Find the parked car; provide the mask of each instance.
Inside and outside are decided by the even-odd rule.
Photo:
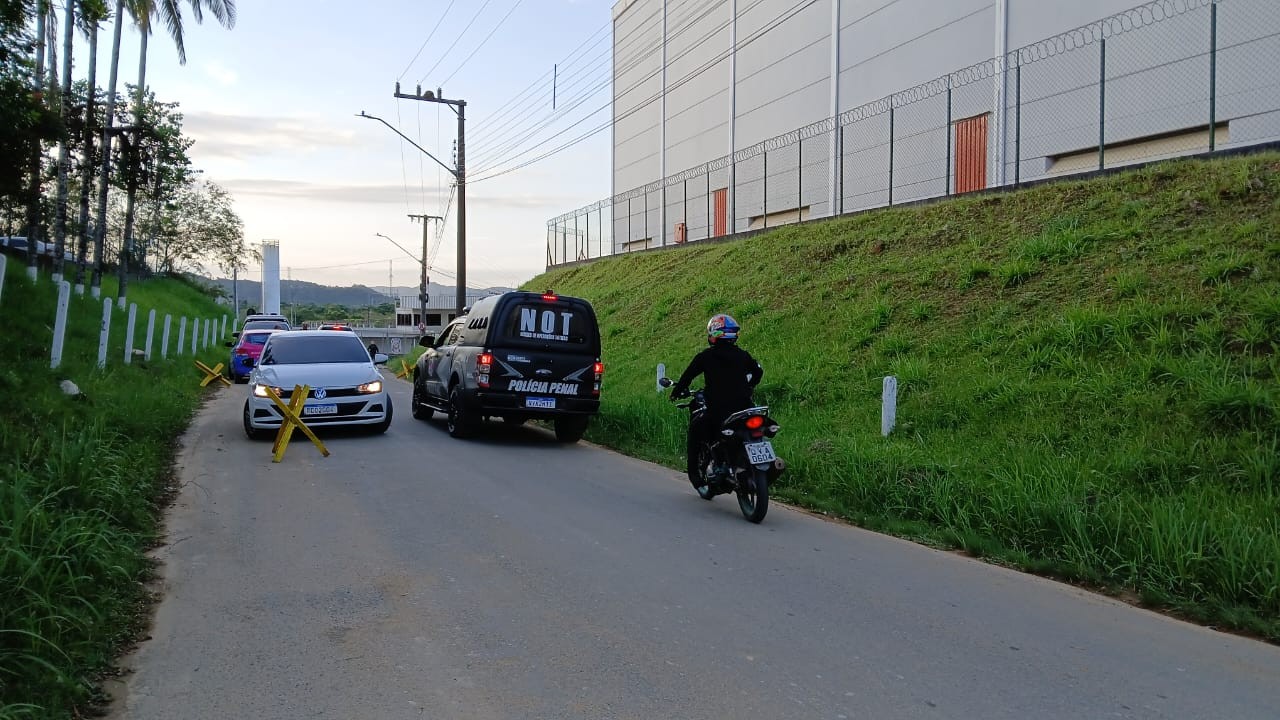
[[[292,330],[290,325],[285,319],[253,319],[245,322],[238,333],[232,335],[236,337],[252,330]]]
[[[557,440],[576,443],[586,431],[590,417],[598,412],[604,367],[600,357],[600,337],[594,309],[586,300],[547,293],[511,292],[480,299],[468,313],[447,325],[439,337],[424,336],[418,343],[427,348],[414,367],[412,412],[415,418],[428,419],[435,410],[448,415],[448,431],[455,437],[469,436],[486,418],[499,417],[514,424],[538,418],[553,422]]]
[[[29,246],[27,238],[22,236],[9,236],[0,238],[0,247],[6,254],[15,255],[26,255]]]
[[[253,366],[260,356],[264,345],[269,336],[280,330],[253,330],[241,333],[237,340],[225,343],[231,349],[229,366],[231,376],[234,382],[247,382]]]
[[[249,379],[249,392],[243,408],[243,428],[250,439],[258,439],[268,436],[280,427],[284,417],[266,393],[269,386],[287,401],[296,385],[308,385],[311,389],[300,413],[309,425],[347,425],[366,426],[378,433],[387,431],[393,417],[392,403],[376,365],[385,363],[388,356],[380,354],[371,359],[359,338],[352,334],[321,331],[271,332],[257,360],[246,360],[253,367]]]
[[[255,313],[255,314],[246,315],[245,322],[256,320],[268,320],[288,322],[288,318],[281,314],[273,313]]]

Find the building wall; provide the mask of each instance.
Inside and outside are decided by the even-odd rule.
[[[666,0],[667,46],[665,175],[669,176],[830,117],[834,91],[841,113],[988,60],[999,53],[1031,45],[1138,6],[1140,0],[822,0],[793,13],[795,0]],[[884,204],[889,200],[890,126],[893,122],[893,202],[941,195],[954,184],[954,161],[948,164],[948,98],[941,93],[873,115],[840,129],[734,163],[732,231],[749,228],[778,213],[815,217]],[[982,151],[989,185],[1061,172],[1099,144],[1100,44],[1091,37],[1069,52],[1059,42],[1048,43],[1049,52],[1028,55],[1018,84],[1014,71],[958,79],[950,95],[951,121],[986,115],[987,138]],[[1107,42],[1105,144],[1129,147],[1115,158],[1140,154],[1142,146],[1161,155],[1207,149],[1209,113],[1209,10],[1204,8],[1109,38]],[[663,0],[622,0],[615,5],[615,64],[614,193],[621,193],[659,180],[663,174],[661,51]],[[1231,131],[1213,135],[1234,145],[1280,138],[1280,87],[1264,78],[1280,60],[1280,3],[1275,0],[1226,0],[1219,5],[1217,120]],[[677,222],[686,222],[688,239],[706,237],[711,226],[710,192],[730,184],[729,167],[638,196],[611,208],[615,251],[674,243]],[[730,5],[737,4],[736,97],[731,104]],[[839,3],[839,74],[832,80],[833,3]],[[831,167],[836,146],[842,148],[837,174]],[[1021,93],[1020,117],[1014,100]]]

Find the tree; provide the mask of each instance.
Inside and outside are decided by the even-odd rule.
[[[35,67],[29,58],[35,50],[33,37],[26,30],[32,14],[30,4],[22,0],[0,0],[0,167],[5,169],[0,175],[0,201],[6,205],[7,223],[15,219],[8,213],[28,199],[28,175],[20,169],[31,166],[33,157],[38,162],[42,142],[51,141],[57,137],[59,130],[57,115],[50,111],[43,101],[43,93],[34,87]],[[6,227],[5,234],[12,234]]]
[[[135,17],[141,33],[139,72],[135,102],[135,125],[140,119],[144,101],[147,51],[152,19],[157,17],[164,21],[178,51],[180,62],[185,64],[186,58],[183,34],[183,19],[179,0],[135,0]],[[124,308],[126,301],[129,257],[133,251],[133,229],[137,188],[136,184],[128,190],[124,231],[125,245],[120,257],[119,278],[119,307]],[[224,27],[231,28],[235,22],[235,0],[188,0],[192,10],[192,17],[198,22],[202,22],[204,10],[208,10]],[[112,63],[118,63],[118,49]]]

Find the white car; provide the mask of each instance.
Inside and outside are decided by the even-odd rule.
[[[387,431],[393,416],[393,406],[376,365],[386,363],[387,356],[380,353],[372,357],[355,334],[324,331],[274,332],[267,340],[249,376],[249,394],[244,405],[243,418],[245,432],[252,439],[269,438],[280,426],[284,416],[267,395],[267,388],[272,387],[287,402],[295,386],[308,385],[311,390],[302,408],[302,419],[309,426],[351,425],[366,426],[379,433]]]

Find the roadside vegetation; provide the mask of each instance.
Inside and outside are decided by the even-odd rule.
[[[134,347],[144,347],[147,310],[174,315],[169,361],[159,359],[160,320],[151,361],[123,365],[125,312],[114,313],[107,370],[95,369],[102,302],[72,296],[62,368],[48,369],[56,293],[47,276],[35,285],[26,280],[23,264],[10,262],[0,301],[6,323],[0,348],[0,507],[0,720],[82,717],[99,701],[95,681],[143,623],[150,564],[143,554],[155,542],[159,510],[172,488],[171,469],[178,437],[194,414],[203,393],[190,351],[175,359],[178,315],[220,317],[223,312],[208,294],[182,280],[161,279],[132,283],[129,298],[140,305]],[[209,364],[226,360],[226,348],[219,344],[198,355]],[[84,395],[68,396],[58,387],[62,380],[72,380]],[[104,278],[104,297],[113,297],[115,280]]]
[[[1102,178],[864,214],[774,231],[748,240],[612,258],[544,274],[526,285],[589,298],[600,316],[607,369],[602,413],[587,436],[594,441],[683,470],[683,415],[655,393],[655,365],[664,361],[674,376],[703,344],[705,322],[712,313],[729,312],[745,326],[741,341],[767,368],[757,396],[783,425],[775,446],[791,466],[775,490],[780,498],[869,527],[1100,589],[1211,624],[1280,640],[1280,365],[1280,154],[1178,162]],[[880,389],[887,374],[900,379],[899,425],[887,439],[880,436]]]

